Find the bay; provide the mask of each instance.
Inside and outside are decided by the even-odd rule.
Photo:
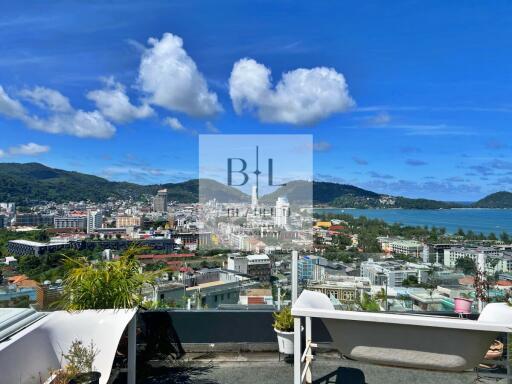
[[[413,226],[445,227],[448,233],[455,233],[460,227],[466,231],[471,230],[477,233],[482,232],[486,234],[493,232],[498,235],[504,231],[512,235],[512,209],[476,209],[472,208],[454,209],[428,210],[404,209],[368,209],[314,208],[315,213],[332,213],[337,214],[342,213],[351,215],[355,217],[363,216],[373,219],[381,219],[389,223],[400,223]]]

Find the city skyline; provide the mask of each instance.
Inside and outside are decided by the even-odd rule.
[[[491,192],[510,189],[512,170],[509,123],[511,112],[508,61],[510,55],[504,43],[512,32],[505,20],[511,5],[504,3],[491,9],[475,4],[462,7],[455,2],[432,3],[368,4],[343,3],[317,9],[304,2],[272,4],[266,3],[222,6],[193,2],[156,3],[151,7],[134,2],[109,4],[34,4],[20,16],[23,5],[6,5],[0,21],[4,49],[0,64],[0,96],[1,162],[40,162],[52,167],[145,184],[173,182],[198,178],[198,134],[314,134],[314,173],[317,180],[351,184],[380,193],[447,200],[476,200]]]

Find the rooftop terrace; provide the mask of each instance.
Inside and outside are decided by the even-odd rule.
[[[225,352],[223,353],[187,353],[182,360],[169,363],[154,362],[153,367],[140,373],[137,383],[144,384],[168,384],[172,383],[181,384],[241,384],[264,383],[287,384],[293,382],[293,367],[291,363],[279,359],[277,353],[261,352]],[[325,352],[316,356],[313,372],[313,384],[320,384],[440,384],[459,384],[474,383],[477,378],[476,374],[472,372],[457,373],[437,372],[372,365],[341,358],[336,352]],[[500,383],[491,378],[481,377],[478,383]],[[124,376],[120,375],[114,384],[124,383]]]

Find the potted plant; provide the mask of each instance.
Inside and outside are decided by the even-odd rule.
[[[72,343],[67,353],[62,353],[62,358],[67,361],[65,367],[55,372],[51,372],[50,377],[45,383],[54,384],[99,384],[99,379],[102,373],[94,371],[93,363],[99,351],[94,345],[92,341],[89,346],[85,346],[80,340],[76,339]]]
[[[279,348],[279,352],[285,354],[290,355],[294,353],[294,320],[291,314],[291,307],[284,307],[281,311],[273,313],[274,321],[273,326],[275,331],[277,335],[278,344]]]
[[[455,305],[454,312],[461,314],[467,314],[471,313],[471,309],[473,301],[469,297],[466,293],[462,293],[459,297],[454,298],[454,303]]]

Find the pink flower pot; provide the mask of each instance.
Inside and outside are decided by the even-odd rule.
[[[464,314],[470,314],[471,312],[472,300],[464,298],[456,298],[454,299],[455,307],[454,311],[455,313]]]

